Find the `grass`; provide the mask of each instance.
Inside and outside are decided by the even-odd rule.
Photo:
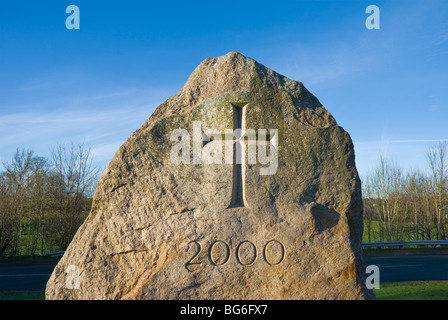
[[[45,300],[45,291],[0,291],[0,300]]]
[[[448,281],[417,281],[413,282],[408,282],[386,283],[380,284],[380,289],[375,289],[374,291],[378,300],[448,300]]]
[[[372,242],[387,241],[384,234],[382,236],[381,235],[381,229],[384,233],[385,226],[385,222],[377,221],[376,220],[370,221],[364,218],[363,238],[363,242]],[[391,226],[393,230],[391,235],[392,239],[389,240],[400,240],[404,241],[409,240],[416,240],[414,227],[408,223],[406,224],[394,224]],[[431,232],[432,232],[431,239],[437,239],[437,231],[434,227]],[[425,240],[427,239],[422,239],[420,234],[420,240]],[[369,235],[369,225],[370,227],[370,238]],[[397,229],[399,231],[397,234]]]
[[[414,282],[381,283],[380,289],[374,289],[377,300],[448,300],[448,281],[416,281]],[[5,291],[0,293],[0,300],[45,300],[45,291]]]

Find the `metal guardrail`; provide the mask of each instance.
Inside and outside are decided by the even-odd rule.
[[[56,252],[45,254],[40,255],[43,256],[52,258],[57,257],[62,257],[64,255],[65,251],[58,251],[60,252]]]
[[[447,245],[448,247],[448,240],[421,240],[417,241],[399,241],[377,242],[372,242],[362,243],[362,247],[364,248],[381,247],[392,247],[413,246],[426,246]]]

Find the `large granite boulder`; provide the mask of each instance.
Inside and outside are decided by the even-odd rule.
[[[363,225],[360,180],[355,166],[353,145],[348,133],[343,130],[315,97],[299,82],[291,80],[238,53],[231,52],[225,56],[207,59],[199,65],[179,92],[160,105],[145,123],[127,139],[114,156],[99,181],[90,214],[79,230],[49,280],[46,291],[46,299],[366,299],[374,297],[371,291],[366,289],[361,243]]]

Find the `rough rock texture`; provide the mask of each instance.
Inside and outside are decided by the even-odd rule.
[[[343,130],[315,97],[299,82],[291,80],[238,53],[231,52],[225,56],[207,59],[198,66],[181,90],[157,108],[151,116],[118,150],[100,179],[95,194],[91,213],[79,230],[49,280],[46,291],[47,299],[374,299],[372,292],[366,289],[361,248],[362,226],[362,204],[360,182],[355,165],[353,145],[348,133]],[[233,106],[246,106],[246,128],[261,129],[278,129],[278,169],[275,175],[259,175],[259,169],[266,166],[258,163],[245,165],[244,176],[246,206],[229,207],[233,188],[233,164],[172,164],[170,151],[177,142],[169,139],[173,129],[182,128],[192,133],[194,121],[201,121],[203,130],[213,128],[222,131],[234,128]],[[70,284],[74,276],[73,269],[79,273],[79,288]]]

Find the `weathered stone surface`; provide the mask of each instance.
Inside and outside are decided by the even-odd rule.
[[[359,177],[355,166],[353,145],[348,133],[343,130],[315,97],[299,82],[291,80],[238,53],[231,52],[225,56],[207,59],[200,64],[180,91],[158,107],[148,120],[120,147],[100,179],[95,194],[91,213],[79,230],[48,282],[46,292],[47,299],[358,299],[373,298],[373,294],[365,288],[364,268],[361,250],[362,222],[362,203]],[[169,139],[174,129],[182,128],[193,134],[193,121],[201,121],[202,129],[213,128],[223,132],[234,127],[233,105],[246,107],[245,128],[262,129],[278,129],[278,169],[274,175],[259,175],[263,164],[246,164],[243,172],[245,206],[230,207],[233,187],[233,164],[174,164],[170,159],[170,151],[177,142]],[[70,284],[73,269],[79,272],[79,288]]]

